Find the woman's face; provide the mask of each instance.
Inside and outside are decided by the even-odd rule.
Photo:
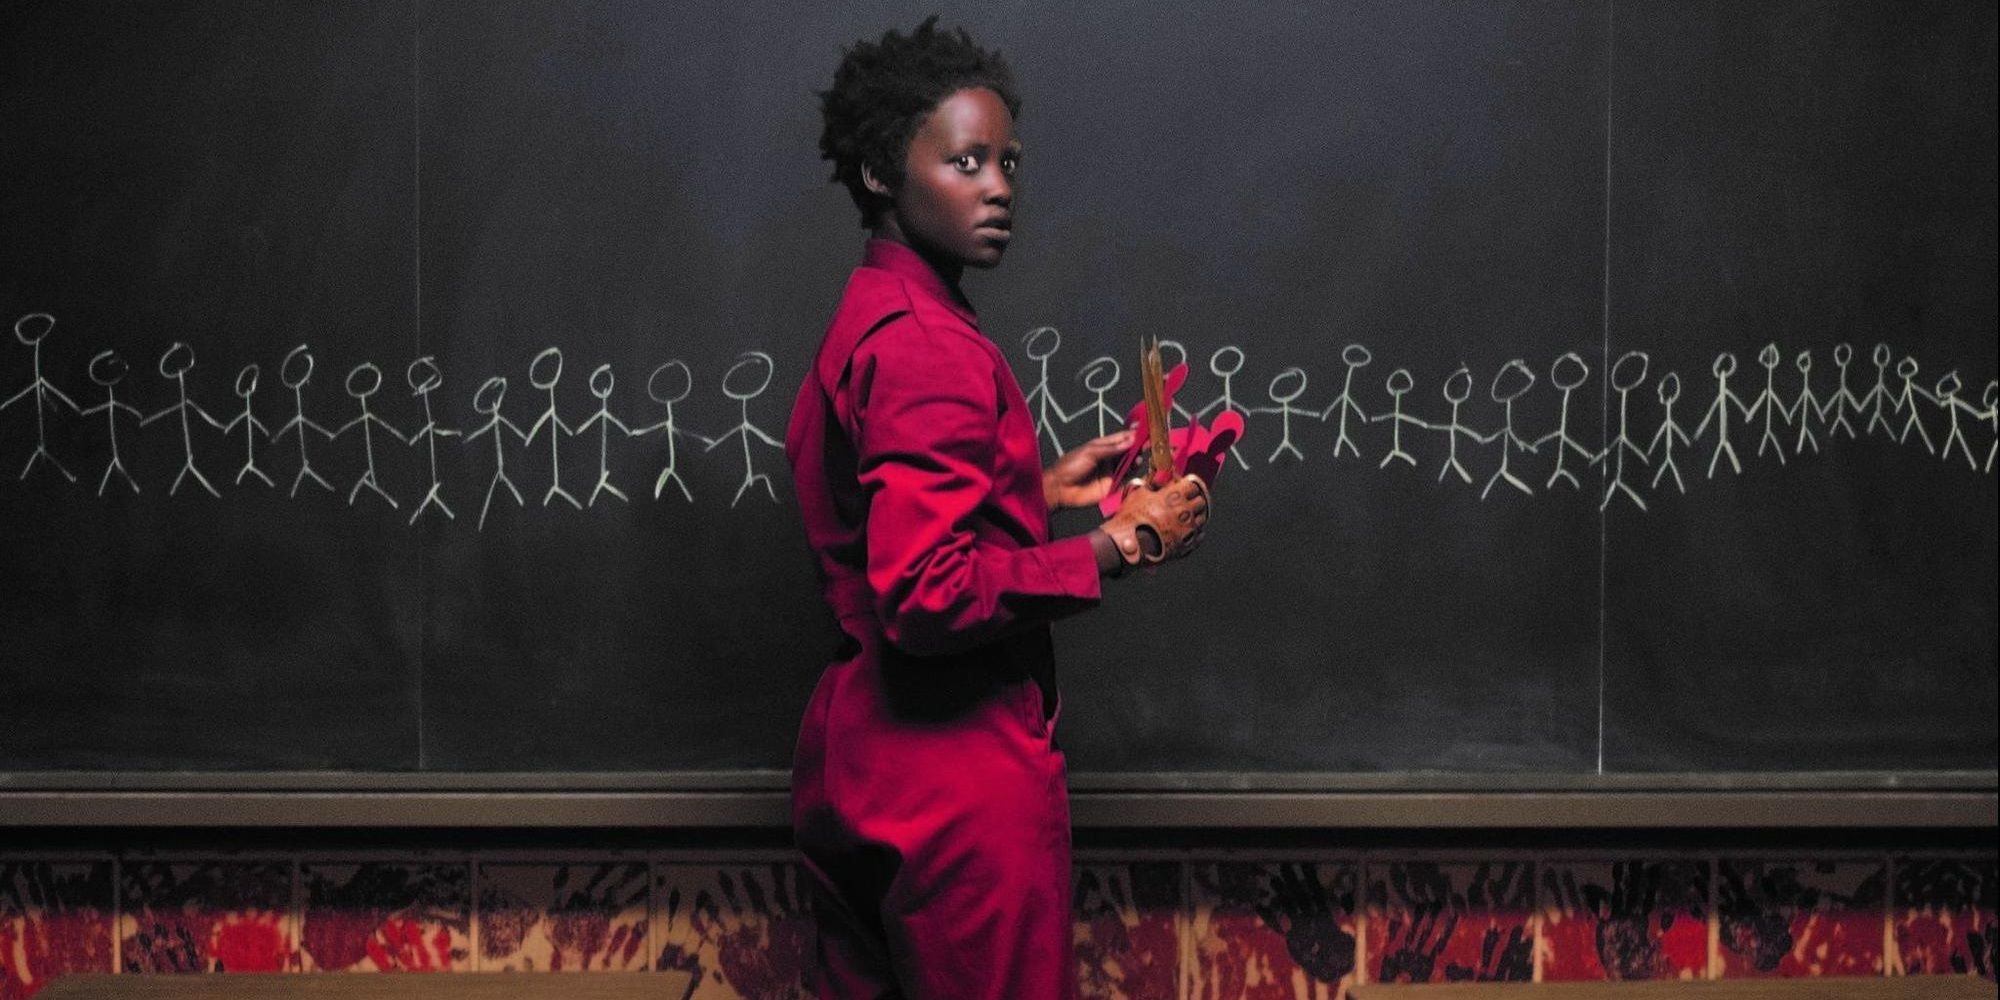
[[[914,134],[907,152],[904,183],[891,193],[894,208],[882,218],[881,235],[903,242],[952,273],[963,265],[989,269],[999,263],[1011,236],[1013,180],[1021,149],[1013,134],[1013,119],[1000,97],[991,89],[976,87],[958,91],[940,103]]]

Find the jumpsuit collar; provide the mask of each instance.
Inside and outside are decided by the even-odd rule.
[[[942,278],[916,251],[901,243],[885,238],[869,238],[867,242],[862,266],[885,270],[915,285],[976,329],[978,325],[975,311],[962,292],[944,282]]]

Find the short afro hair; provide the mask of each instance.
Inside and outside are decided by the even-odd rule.
[[[900,185],[904,178],[904,158],[913,135],[934,108],[953,94],[970,87],[987,87],[996,93],[1016,119],[1022,110],[1010,68],[999,53],[979,48],[964,29],[938,30],[934,14],[906,36],[891,29],[876,42],[861,40],[845,51],[831,88],[820,93],[824,128],[820,141],[821,156],[835,164],[832,180],[844,184],[862,215],[862,226],[872,228],[879,222],[888,202],[867,188],[861,175],[864,163],[885,184]]]

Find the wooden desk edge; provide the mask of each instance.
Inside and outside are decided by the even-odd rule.
[[[177,1000],[196,997],[205,1000],[262,1000],[294,997],[385,1000],[443,998],[530,1000],[561,997],[565,1000],[631,1000],[685,996],[693,982],[692,973],[669,971],[627,973],[605,972],[323,973],[135,974],[83,974],[57,977],[37,995],[44,1000]]]
[[[1873,1000],[1991,1000],[2000,988],[1994,981],[1976,977],[1939,975],[1899,977],[1828,977],[1785,979],[1675,980],[1628,982],[1398,984],[1369,984],[1354,986],[1348,993],[1350,1000],[1583,1000],[1588,997],[1613,1000]]]

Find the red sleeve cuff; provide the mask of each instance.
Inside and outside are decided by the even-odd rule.
[[[1038,548],[1041,560],[1053,583],[1053,592],[1072,597],[1095,601],[1101,597],[1101,583],[1096,554],[1088,535],[1084,534],[1056,540]]]

